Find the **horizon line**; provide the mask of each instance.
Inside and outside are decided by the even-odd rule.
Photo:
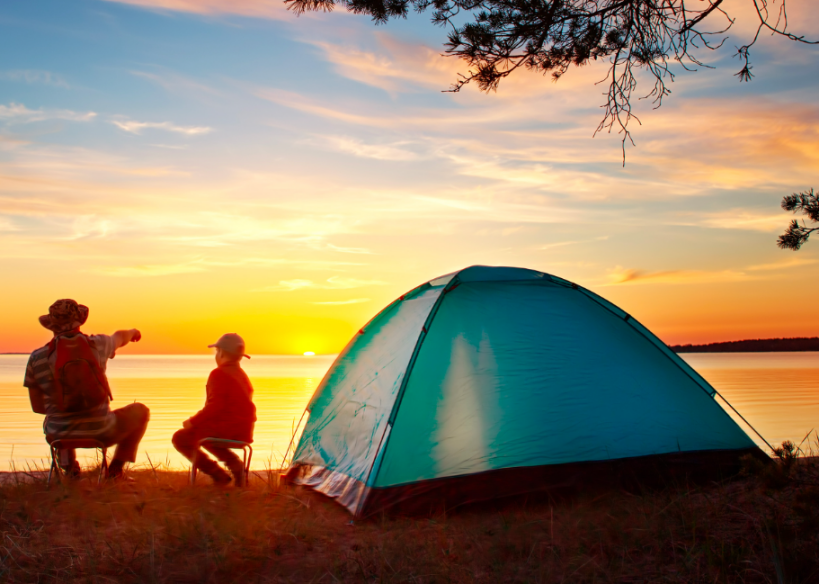
[[[134,354],[130,353],[117,354],[118,358],[123,356],[130,357],[139,357],[144,356],[148,357],[177,356],[190,356],[213,357],[213,353],[138,353]],[[282,357],[323,357],[338,356],[339,353],[318,353],[311,355],[306,355],[302,353],[258,353],[254,356],[261,357],[275,356]],[[30,355],[32,352],[0,352],[0,356],[7,355]],[[252,359],[254,355],[248,356]]]

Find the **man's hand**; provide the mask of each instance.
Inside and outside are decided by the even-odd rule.
[[[117,330],[112,336],[115,345],[115,349],[121,348],[131,342],[137,342],[141,340],[141,332],[137,329],[131,329],[129,330]]]

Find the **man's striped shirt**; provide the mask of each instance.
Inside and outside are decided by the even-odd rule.
[[[107,402],[85,412],[68,413],[60,412],[56,404],[54,379],[56,360],[56,352],[50,353],[47,345],[32,352],[27,365],[24,382],[24,386],[42,392],[46,408],[46,419],[44,425],[44,430],[49,440],[69,436],[76,438],[91,438],[110,429],[115,420],[114,416],[110,415],[110,409]],[[108,359],[113,357],[115,350],[113,339],[107,335],[88,335],[89,341],[96,354],[101,370],[105,373]]]

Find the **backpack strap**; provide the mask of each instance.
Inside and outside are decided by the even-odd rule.
[[[80,333],[84,338],[93,352],[95,359],[93,362],[94,367],[93,368],[95,374],[100,384],[105,390],[109,401],[113,401],[112,393],[105,373],[99,365],[98,354],[95,341],[87,335]]]

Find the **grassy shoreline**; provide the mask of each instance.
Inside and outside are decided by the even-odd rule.
[[[535,502],[520,499],[418,517],[380,516],[358,522],[333,502],[302,489],[277,485],[271,474],[257,472],[248,489],[216,489],[203,482],[189,488],[185,472],[141,468],[131,473],[135,483],[96,485],[92,469],[80,482],[45,486],[44,477],[32,472],[5,477],[0,486],[0,581],[15,582],[496,582],[818,582],[819,576],[819,464],[815,459],[781,459],[769,468],[750,466],[745,476],[717,484],[691,485],[679,484],[645,490],[612,489]]]

